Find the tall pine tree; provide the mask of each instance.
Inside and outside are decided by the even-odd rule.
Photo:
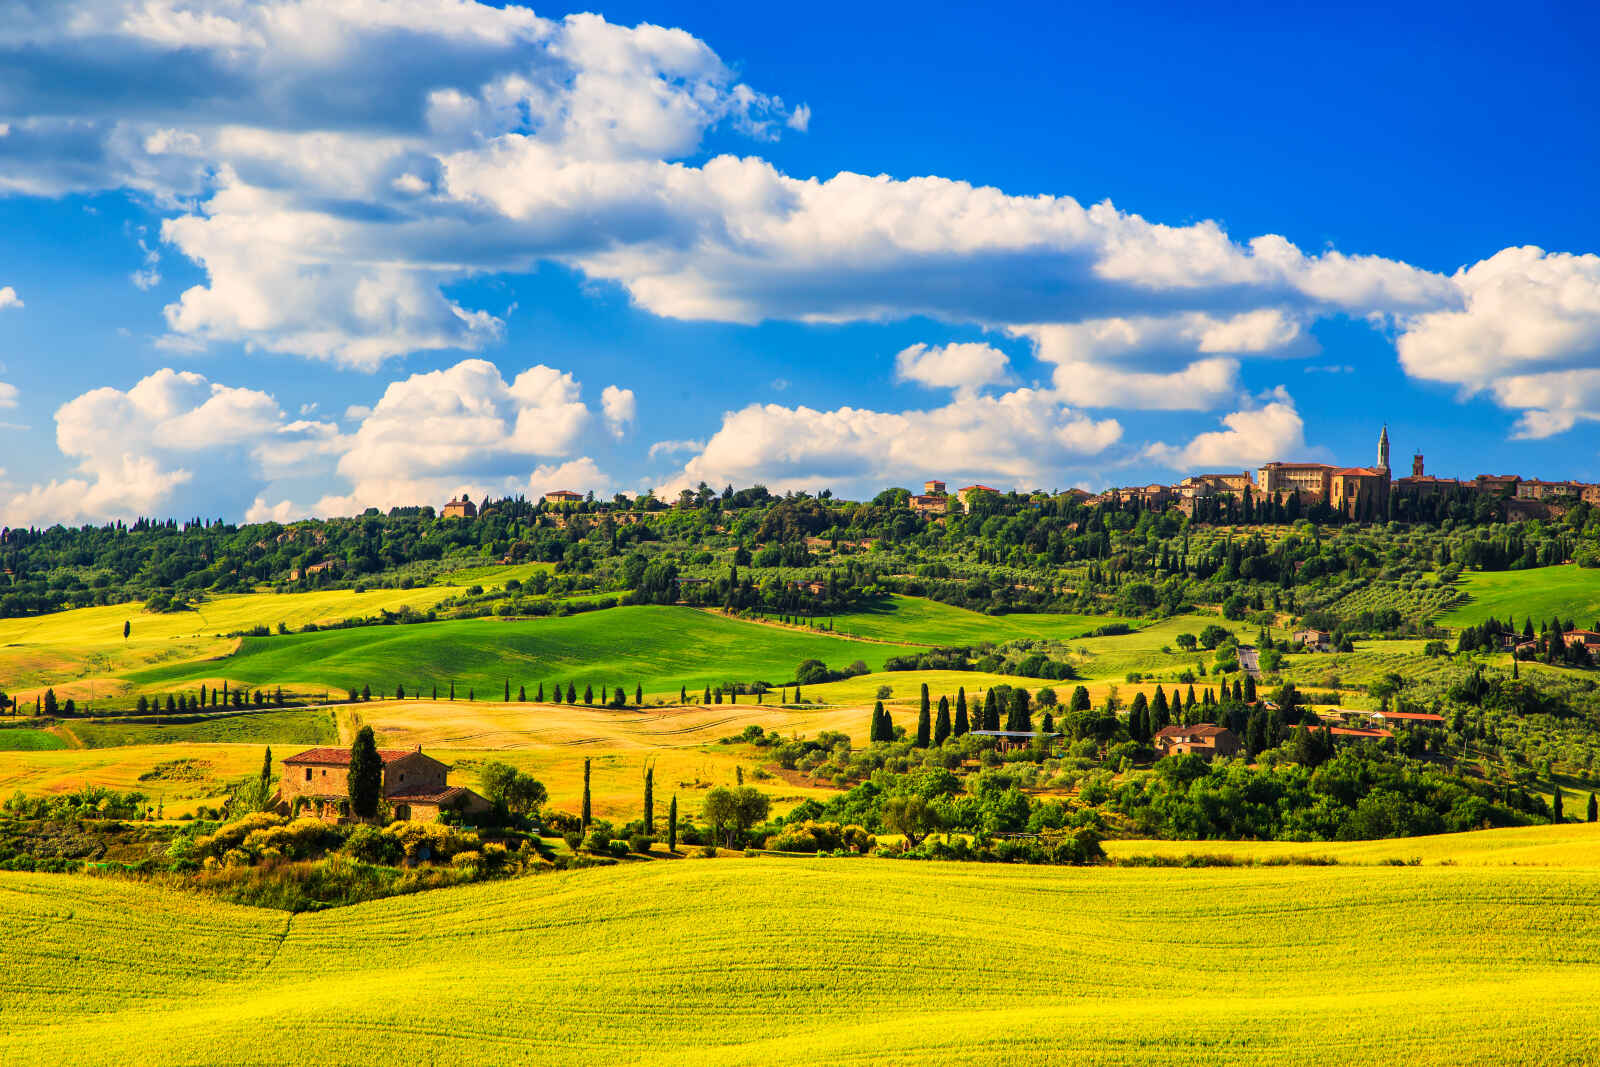
[[[941,696],[938,706],[938,711],[934,726],[933,741],[934,746],[942,746],[950,736],[952,727],[949,700],[947,696]]]
[[[956,703],[956,711],[953,729],[953,735],[958,737],[966,734],[970,728],[964,687],[958,687],[958,693]]]

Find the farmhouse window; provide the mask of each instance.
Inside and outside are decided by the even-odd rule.
[[[312,768],[305,768],[305,780],[309,782],[312,780]]]

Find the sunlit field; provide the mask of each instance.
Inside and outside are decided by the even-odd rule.
[[[0,873],[0,908],[15,935],[0,941],[0,1010],[8,1022],[7,1063],[127,1063],[159,1059],[386,1064],[446,1045],[453,1062],[883,1063],[886,1048],[898,1059],[950,1063],[1091,1060],[1096,1063],[1413,1064],[1592,1063],[1600,1054],[1600,1020],[1589,1008],[1600,993],[1600,873],[1588,868],[1440,867],[1287,867],[1201,870],[1071,869],[830,859],[666,859],[442,891],[292,917],[122,881]]]
[[[834,628],[837,633],[873,639],[932,645],[973,645],[989,642],[997,644],[1026,637],[1066,640],[1079,637],[1102,626],[1127,620],[1119,617],[1058,614],[1028,614],[986,615],[922,598],[891,595],[880,604],[834,617]]]
[[[1581,627],[1591,627],[1600,617],[1600,570],[1569,564],[1525,570],[1464,573],[1458,583],[1459,589],[1468,595],[1467,601],[1446,611],[1435,620],[1440,625],[1458,627],[1478,624],[1491,616],[1501,619],[1514,615],[1519,627],[1531,615],[1537,629],[1552,618],[1571,619]]]

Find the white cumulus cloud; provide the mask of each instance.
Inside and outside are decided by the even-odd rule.
[[[620,439],[624,436],[628,427],[633,423],[636,413],[636,399],[633,391],[608,384],[602,392],[602,409],[607,428],[615,438]]]
[[[1003,352],[985,343],[953,343],[941,346],[913,345],[898,352],[895,359],[895,377],[901,381],[909,381],[932,387],[971,391],[989,385],[1004,384],[1011,380],[1008,356]]]
[[[1221,419],[1224,429],[1201,433],[1185,445],[1177,446],[1160,443],[1147,446],[1145,456],[1173,469],[1185,471],[1248,470],[1270,460],[1290,458],[1304,446],[1304,426],[1291,397],[1279,387],[1261,406],[1227,414]]]
[[[0,310],[8,308],[22,308],[25,304],[18,295],[13,286],[0,286]]]

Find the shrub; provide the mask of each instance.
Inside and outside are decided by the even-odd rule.
[[[647,835],[641,834],[633,834],[628,839],[628,849],[632,852],[642,854],[649,854],[655,839]]]

